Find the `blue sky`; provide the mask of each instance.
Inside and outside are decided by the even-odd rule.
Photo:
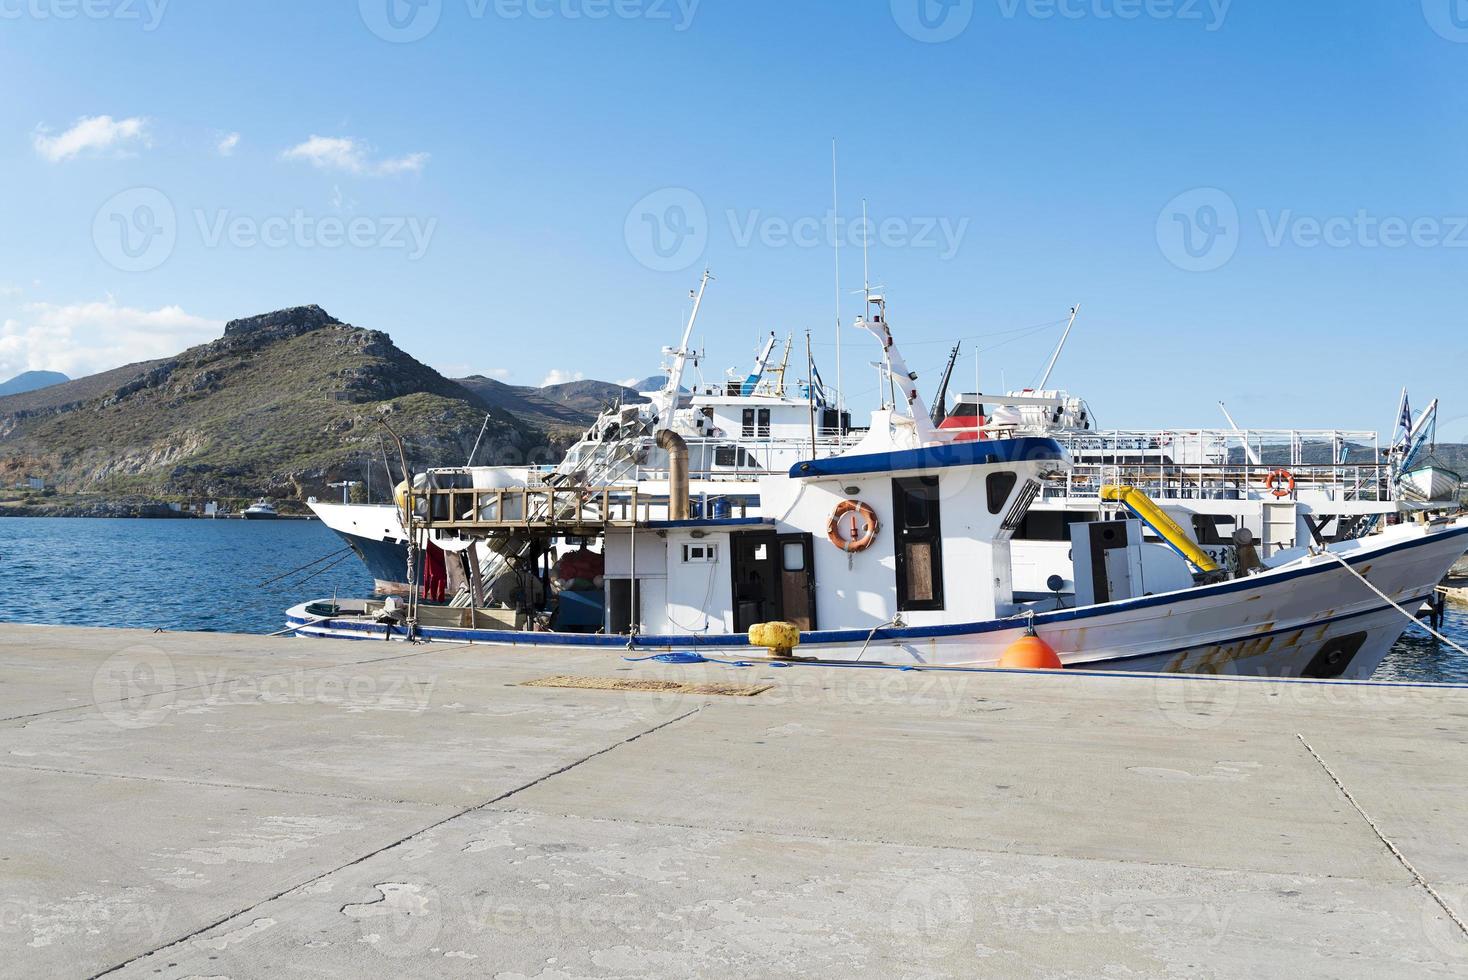
[[[0,0],[0,220],[0,375],[34,367],[85,373],[213,337],[229,318],[312,301],[353,324],[385,330],[414,355],[449,373],[480,372],[527,385],[577,375],[617,380],[648,375],[675,336],[704,263],[715,271],[699,332],[709,349],[706,377],[747,366],[760,335],[812,329],[827,379],[835,377],[830,140],[839,139],[841,219],[858,219],[864,197],[882,233],[871,247],[872,278],[885,286],[898,339],[930,390],[954,337],[979,348],[983,387],[1020,386],[1036,377],[1072,303],[1084,309],[1054,382],[1086,396],[1106,426],[1217,425],[1222,398],[1243,424],[1388,428],[1404,383],[1418,404],[1441,394],[1446,419],[1465,417],[1463,285],[1468,262],[1468,0],[885,0],[815,3],[754,0],[263,0],[228,4],[156,0]],[[854,405],[874,398],[869,339],[845,328],[844,385]],[[842,253],[843,315],[858,313],[860,251]]]

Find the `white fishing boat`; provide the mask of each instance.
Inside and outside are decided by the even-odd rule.
[[[694,511],[714,517],[748,516],[759,511],[758,477],[787,471],[796,461],[835,454],[857,442],[862,432],[852,428],[850,415],[833,399],[812,360],[804,378],[790,368],[792,340],[787,337],[782,358],[774,358],[779,339],[772,333],[756,354],[752,369],[721,382],[685,382],[690,368],[697,368],[702,356],[692,348],[692,337],[712,275],[704,273],[679,345],[665,348],[664,385],[646,393],[642,403],[613,406],[601,413],[559,464],[551,467],[474,466],[435,468],[416,475],[413,490],[539,488],[591,483],[634,490],[651,513],[667,514],[669,476],[668,452],[658,444],[657,433],[667,428],[681,437],[687,448]],[[399,507],[391,504],[343,504],[313,500],[308,504],[316,515],[351,547],[373,575],[378,594],[407,594],[408,536]],[[503,571],[504,562],[494,551],[478,549],[476,574],[489,578]],[[451,565],[451,577],[456,587],[467,583],[468,574]]]
[[[279,519],[279,513],[271,502],[265,498],[261,498],[241,512],[241,516],[247,520],[274,520]]]
[[[1173,540],[1148,541],[1140,519],[1079,521],[1069,524],[1070,589],[1033,599],[1014,587],[1014,538],[1047,485],[1074,472],[1072,455],[1052,436],[1024,436],[956,441],[934,427],[887,326],[884,300],[874,296],[860,326],[879,339],[892,378],[904,394],[904,412],[880,409],[860,443],[834,456],[799,460],[788,472],[759,478],[760,515],[736,517],[693,514],[684,440],[665,429],[657,437],[671,456],[667,514],[657,516],[633,487],[605,486],[424,488],[418,500],[405,499],[415,545],[531,540],[516,573],[544,584],[543,616],[480,606],[452,609],[392,601],[293,608],[288,628],[305,636],[415,639],[500,646],[577,645],[748,657],[767,645],[770,655],[907,666],[988,667],[1045,648],[1065,667],[1326,677],[1368,677],[1407,625],[1411,614],[1468,546],[1468,520],[1387,527],[1367,537],[1281,550],[1232,570],[1198,568]],[[555,558],[549,542],[566,537],[601,548],[578,551],[575,572]],[[559,607],[569,597],[579,610],[568,627]],[[1128,498],[1119,485],[1101,496]]]

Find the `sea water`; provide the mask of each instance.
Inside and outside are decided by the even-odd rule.
[[[334,597],[363,597],[371,594],[374,580],[335,534],[318,521],[165,520],[0,518],[0,572],[4,585],[0,621],[90,626],[269,634],[284,627],[284,610],[302,601]],[[1468,682],[1468,658],[1412,627],[1377,672],[1378,680]],[[1468,614],[1449,606],[1443,634],[1468,647]]]

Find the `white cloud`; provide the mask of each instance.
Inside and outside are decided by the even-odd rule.
[[[237,132],[233,132],[221,136],[217,144],[217,152],[222,156],[232,156],[241,141],[241,134]]]
[[[52,162],[61,162],[88,151],[123,150],[131,144],[147,145],[147,119],[135,117],[117,120],[108,115],[81,118],[69,129],[57,136],[51,136],[45,126],[38,127],[34,136],[34,148],[41,157]]]
[[[644,379],[640,378],[628,378],[615,382],[620,386],[626,388],[631,388],[635,389]]]
[[[559,369],[552,369],[541,383],[541,387],[546,387],[574,382],[583,380],[585,376],[583,372],[570,372]]]
[[[21,287],[7,283],[0,283],[0,298],[13,298],[21,295],[22,291]]]
[[[325,137],[313,134],[308,140],[282,153],[283,160],[303,160],[322,170],[346,173],[353,175],[379,177],[421,172],[430,158],[427,153],[413,153],[401,157],[371,160],[371,147],[355,139],[343,137]]]
[[[224,323],[188,314],[178,306],[169,306],[150,311],[121,306],[111,297],[104,301],[66,305],[39,303],[27,305],[21,317],[0,323],[0,377],[9,377],[28,370],[54,370],[76,378],[133,362],[172,355],[189,346],[215,338],[222,333]]]

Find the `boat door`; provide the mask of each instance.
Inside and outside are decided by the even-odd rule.
[[[795,625],[803,632],[817,629],[815,593],[813,536],[807,533],[779,535],[777,539],[779,556],[782,609],[782,619]]]
[[[753,625],[764,622],[787,621],[806,631],[815,629],[816,609],[814,593],[814,549],[812,536],[808,534],[777,535],[769,531],[732,534],[733,563],[732,568],[734,627],[736,633],[746,632]]]

